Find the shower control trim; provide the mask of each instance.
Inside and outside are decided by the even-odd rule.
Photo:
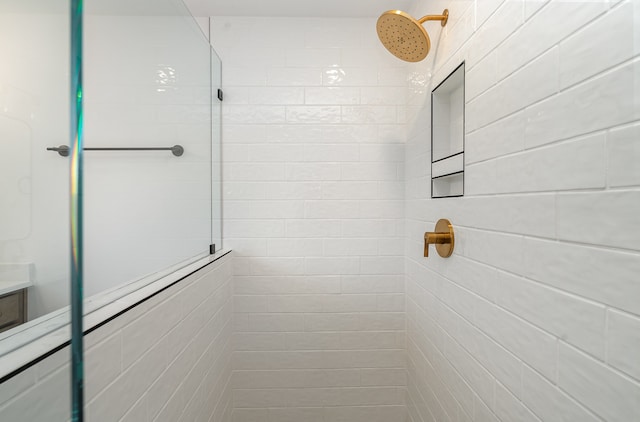
[[[455,242],[453,225],[446,219],[441,219],[436,223],[435,232],[426,232],[424,235],[424,257],[429,257],[429,244],[434,244],[437,252],[441,257],[446,258],[450,257],[453,253]]]

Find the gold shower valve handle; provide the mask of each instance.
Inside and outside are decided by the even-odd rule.
[[[429,257],[428,252],[429,244],[434,244],[439,255],[444,258],[452,256],[455,241],[453,227],[448,219],[441,219],[436,223],[435,232],[426,232],[424,236],[424,257]]]

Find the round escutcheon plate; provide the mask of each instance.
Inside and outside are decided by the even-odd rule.
[[[455,240],[454,237],[454,230],[452,225],[448,219],[440,219],[436,224],[435,228],[435,232],[440,233],[449,233],[451,238],[451,242],[444,244],[437,244],[435,245],[437,253],[444,258],[450,257],[453,253]]]

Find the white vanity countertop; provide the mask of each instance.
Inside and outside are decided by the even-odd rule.
[[[26,288],[31,286],[34,284],[30,281],[26,280],[20,281],[0,281],[0,296],[3,295],[14,292],[18,290]]]
[[[4,295],[22,289],[32,286],[33,284],[34,265],[28,262],[26,263],[0,263],[0,295]]]

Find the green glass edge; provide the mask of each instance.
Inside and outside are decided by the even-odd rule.
[[[83,155],[83,74],[82,70],[83,28],[83,0],[71,0],[71,24],[70,67],[71,73],[70,96],[70,143],[71,147],[70,189],[71,283],[71,386],[71,420],[75,422],[82,422],[84,418],[84,375],[83,352],[83,181],[82,177]]]

